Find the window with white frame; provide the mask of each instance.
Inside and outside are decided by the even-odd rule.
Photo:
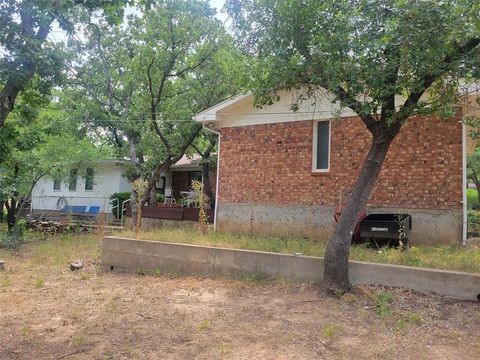
[[[314,124],[312,160],[312,170],[315,172],[328,172],[330,163],[330,121],[315,121]]]

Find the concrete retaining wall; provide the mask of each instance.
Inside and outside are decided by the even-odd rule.
[[[334,206],[281,205],[233,203],[219,203],[217,223],[218,230],[226,232],[233,232],[280,235],[285,236],[304,236],[317,239],[326,239],[333,233],[333,222]],[[409,238],[412,244],[430,245],[435,244],[459,244],[462,240],[462,209],[442,210],[434,210],[391,208],[368,208],[367,213],[408,213],[412,215],[412,230],[409,234]]]
[[[323,258],[298,255],[279,254],[244,250],[219,248],[182,244],[140,240],[114,237],[104,237],[102,244],[102,259],[103,265],[106,269],[135,271],[140,269],[208,275],[227,275],[254,274],[285,277],[295,279],[318,281],[322,280],[323,274]],[[364,262],[350,262],[350,276],[352,284],[374,284],[404,287],[421,292],[434,292],[454,298],[475,301],[480,300],[480,274],[470,274],[458,272]]]

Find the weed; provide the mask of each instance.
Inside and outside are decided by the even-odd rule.
[[[82,334],[81,334],[73,337],[71,341],[71,345],[75,347],[78,347],[86,343],[86,337]]]
[[[339,329],[337,325],[331,324],[324,328],[322,333],[325,338],[329,338],[329,339],[333,338],[338,331]]]
[[[81,273],[79,277],[80,279],[80,280],[84,281],[89,279],[90,278],[88,274],[84,273]]]
[[[45,285],[45,280],[42,278],[37,278],[35,281],[35,287],[38,288],[43,288]]]
[[[393,295],[391,293],[387,292],[380,291],[375,294],[376,311],[378,315],[382,318],[384,318],[388,317],[391,313],[391,309],[390,305],[393,299]]]
[[[32,333],[32,329],[28,326],[23,326],[19,331],[21,336],[27,337],[28,336]]]
[[[144,276],[148,274],[149,273],[147,269],[143,268],[140,268],[136,270],[136,273],[139,275]]]
[[[198,327],[200,330],[204,330],[208,328],[209,324],[209,320],[207,319],[203,319],[205,320],[202,320],[198,326]]]
[[[232,346],[230,344],[223,342],[219,345],[219,353],[223,355],[230,353],[232,350]]]
[[[114,301],[112,301],[110,305],[110,307],[112,311],[116,311],[118,308],[118,304]]]
[[[3,287],[8,287],[13,285],[13,284],[10,278],[6,276],[5,276],[1,278],[0,282],[0,286]]]
[[[418,326],[422,324],[422,318],[419,314],[415,313],[410,313],[408,316],[408,322],[414,325]]]
[[[395,324],[395,329],[397,332],[401,332],[405,330],[408,324],[408,322],[403,318],[402,317],[396,325]]]

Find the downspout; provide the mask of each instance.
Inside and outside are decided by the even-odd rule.
[[[467,151],[466,146],[466,125],[462,120],[462,198],[463,196],[462,203],[463,211],[462,242],[463,246],[467,244],[467,178],[466,159],[466,155]]]
[[[218,135],[218,142],[217,159],[216,180],[215,199],[214,220],[214,231],[217,231],[217,220],[219,201],[219,187],[220,165],[220,153],[221,137],[221,133],[215,130],[211,129],[207,127],[202,122],[202,126],[205,130],[215,134]]]

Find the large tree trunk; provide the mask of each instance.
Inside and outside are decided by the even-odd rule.
[[[324,259],[324,282],[330,290],[339,291],[346,291],[350,289],[348,266],[349,251],[352,235],[357,222],[357,218],[360,211],[365,207],[370,194],[375,184],[381,169],[393,137],[386,139],[376,140],[374,136],[369,152],[350,195],[348,198],[332,237],[328,243]]]

